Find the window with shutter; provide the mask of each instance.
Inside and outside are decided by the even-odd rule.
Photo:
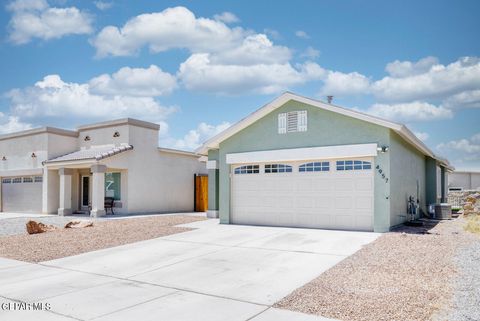
[[[278,133],[280,134],[296,132],[303,132],[307,131],[307,111],[292,111],[285,113],[280,113],[278,116]]]

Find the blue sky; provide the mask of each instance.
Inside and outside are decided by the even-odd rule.
[[[335,104],[356,109],[406,124],[436,153],[447,157],[459,169],[480,169],[480,80],[479,1],[230,1],[129,1],[19,0],[6,2],[0,12],[0,71],[0,133],[47,125],[72,128],[85,123],[130,116],[161,123],[160,145],[192,150],[206,139],[247,115],[287,90],[321,100],[331,93]]]

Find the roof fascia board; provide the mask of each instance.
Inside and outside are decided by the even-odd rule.
[[[47,133],[64,136],[77,137],[80,135],[77,131],[72,131],[54,127],[50,127],[46,126],[48,127],[43,127],[26,130],[13,133],[5,134],[0,136],[0,141],[5,140],[35,135]]]
[[[329,104],[287,92],[283,94],[271,102],[265,105],[233,125],[229,128],[208,140],[199,148],[195,151],[200,154],[207,154],[209,149],[218,148],[220,143],[231,136],[255,122],[269,113],[280,107],[290,100],[293,100],[326,110],[358,119],[389,128],[397,131],[401,130],[402,125],[355,111]]]

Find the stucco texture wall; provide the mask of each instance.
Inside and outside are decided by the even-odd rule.
[[[130,144],[134,146],[133,150],[105,160],[104,164],[111,170],[116,168],[129,170],[122,173],[122,198],[125,191],[128,198],[124,201],[129,213],[178,212],[189,212],[194,210],[194,174],[207,174],[205,163],[198,162],[198,157],[191,155],[184,155],[161,151],[157,148],[158,144],[158,131],[131,125],[128,131]]]
[[[226,154],[251,151],[297,148],[353,144],[372,143],[389,146],[390,137],[389,130],[383,127],[295,101],[289,101],[282,106],[233,136],[224,141],[220,144],[219,155],[220,174],[219,181],[219,207],[221,223],[229,223],[230,213],[230,166],[226,164]],[[388,230],[390,225],[390,215],[389,185],[376,170],[375,177],[375,197],[374,230],[381,232]],[[308,131],[284,134],[278,134],[278,113],[296,110],[308,110]],[[390,171],[389,152],[376,156],[374,166],[378,165],[388,177]]]
[[[412,196],[420,201],[420,207],[422,211],[426,212],[426,161],[425,156],[403,140],[399,135],[391,130],[390,147],[389,151],[390,155],[390,166],[391,170],[390,185],[391,200],[390,220],[392,226],[403,223],[406,220],[408,196]]]

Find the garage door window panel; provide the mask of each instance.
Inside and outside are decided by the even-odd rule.
[[[234,174],[258,174],[259,172],[259,165],[243,165],[245,166],[236,167],[234,170]]]
[[[299,172],[312,172],[329,171],[330,169],[330,167],[329,162],[309,162],[311,163],[306,163],[299,166]]]
[[[33,183],[33,178],[31,177],[24,177],[23,179],[23,183]]]
[[[345,160],[343,161],[336,161],[336,170],[339,171],[360,170],[367,170],[371,169],[371,162],[355,160]]]
[[[288,173],[292,172],[292,166],[284,164],[266,164],[265,167],[265,173]]]
[[[9,178],[4,178],[6,179],[2,179],[2,183],[5,184],[10,184],[12,180]]]
[[[12,179],[12,183],[18,184],[16,183],[22,183],[22,178],[20,177],[18,178],[14,178]]]

